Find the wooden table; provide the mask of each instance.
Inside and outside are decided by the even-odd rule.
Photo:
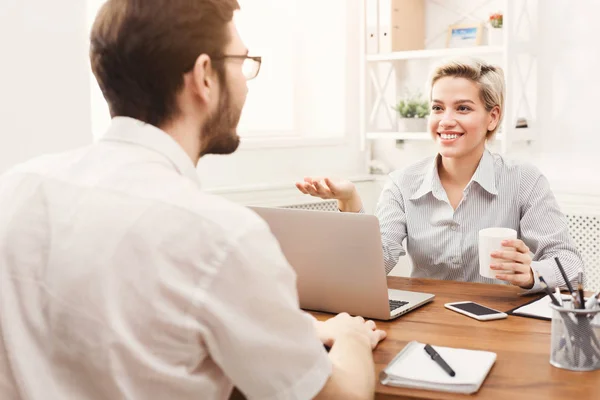
[[[600,371],[588,372],[572,372],[551,366],[549,362],[551,322],[509,315],[507,319],[491,321],[478,321],[444,308],[444,303],[470,300],[505,312],[533,299],[517,295],[522,290],[512,286],[389,277],[388,284],[389,288],[432,293],[436,295],[433,302],[412,311],[393,321],[387,322],[378,321],[378,326],[387,331],[388,337],[373,351],[377,375],[409,341],[416,340],[434,345],[493,351],[497,354],[497,360],[477,394],[467,395],[392,387],[376,384],[376,399],[460,399],[473,398],[507,400],[523,399],[600,400]],[[331,314],[311,313],[320,320],[331,318]]]

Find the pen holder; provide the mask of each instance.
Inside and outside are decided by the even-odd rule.
[[[570,306],[570,302],[565,302],[565,306],[561,307],[551,304],[553,311],[551,331],[551,349],[550,362],[554,367],[575,371],[590,371],[600,369],[600,308],[596,307],[592,309],[574,309]]]

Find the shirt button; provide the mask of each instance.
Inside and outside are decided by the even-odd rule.
[[[460,264],[460,259],[459,257],[455,257],[453,260],[453,263],[456,264]]]
[[[456,224],[452,224],[451,226],[451,230],[456,231],[458,230],[458,225]]]

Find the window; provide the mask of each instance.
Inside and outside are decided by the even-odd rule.
[[[259,75],[256,79],[248,82],[249,91],[247,99],[238,128],[241,135],[248,136],[260,136],[293,134],[294,128],[294,111],[292,98],[294,91],[294,35],[292,28],[294,22],[295,6],[296,1],[258,0],[241,0],[240,5],[241,9],[235,17],[236,26],[251,55],[260,55],[263,61]]]
[[[236,25],[251,55],[261,55],[263,60],[259,77],[249,82],[249,93],[239,127],[240,135],[249,139],[302,138],[310,139],[321,138],[340,138],[346,135],[347,108],[347,86],[356,83],[348,81],[348,58],[347,54],[348,34],[347,1],[340,0],[239,0],[241,9],[235,16]],[[92,118],[94,137],[102,136],[109,123],[109,117],[107,107],[94,79],[92,79]],[[90,0],[89,24],[90,28],[97,11],[104,0]]]
[[[241,9],[236,18],[236,24],[244,41],[251,53],[263,56],[263,66],[258,78],[249,82],[249,94],[239,127],[241,136],[265,136],[336,137],[344,135],[345,128],[346,56],[347,34],[346,5],[344,0],[240,0]]]

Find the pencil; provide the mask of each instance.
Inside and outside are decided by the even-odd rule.
[[[561,305],[555,297],[550,289],[542,276],[541,275],[539,276],[540,284],[543,289],[547,294],[550,298],[553,304],[560,307]]]
[[[555,257],[555,260],[562,276],[570,293],[572,293],[575,291],[574,290],[567,276],[565,271],[560,262],[558,257]]]

